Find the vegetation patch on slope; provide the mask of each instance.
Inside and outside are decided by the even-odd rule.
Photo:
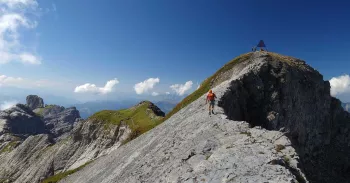
[[[41,183],[56,183],[66,177],[82,169],[90,163],[92,162],[88,162],[83,165],[75,169],[60,173],[56,174],[56,175],[49,177],[42,181],[44,182]]]
[[[268,55],[272,57],[272,58],[286,63],[291,66],[295,67],[299,67],[303,68],[305,63],[305,61],[300,60],[300,59],[289,56],[281,55],[277,53],[269,52],[268,51]],[[295,62],[298,61],[300,62]]]
[[[43,108],[38,108],[33,111],[39,116],[42,116],[45,109],[49,109],[53,107],[55,105],[48,105]]]
[[[2,153],[9,152],[17,146],[19,142],[15,141],[10,141],[12,142],[9,142],[6,146],[1,149],[0,154]]]
[[[163,117],[157,116],[154,113],[151,109],[149,109],[150,102],[146,101],[138,105],[129,109],[124,109],[115,111],[111,110],[106,110],[98,112],[87,119],[92,120],[98,122],[103,122],[106,128],[108,129],[110,125],[120,125],[122,122],[126,124],[131,128],[132,132],[130,136],[131,140],[153,128],[162,122]]]
[[[240,63],[249,59],[252,54],[253,53],[247,53],[237,57],[226,64],[210,77],[203,81],[198,89],[184,99],[178,104],[176,106],[172,111],[168,113],[164,119],[164,121],[166,120],[179,111],[206,93],[213,87],[212,82],[216,78],[221,74],[226,72],[233,68],[236,64]]]

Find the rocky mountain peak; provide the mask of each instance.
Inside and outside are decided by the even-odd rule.
[[[142,106],[147,106],[147,108],[151,110],[156,116],[164,117],[165,115],[165,113],[157,106],[153,103],[149,101],[141,101],[141,102],[133,107],[134,108],[136,108]]]
[[[105,157],[97,160],[91,165],[66,178],[63,182],[87,183],[100,182],[241,182],[349,182],[350,160],[348,155],[350,151],[349,143],[350,115],[342,109],[340,101],[330,96],[330,86],[328,81],[324,81],[320,73],[308,65],[303,60],[274,53],[258,52],[245,54],[229,62],[217,72],[202,83],[200,88],[186,98],[168,115],[168,119],[161,125],[127,144],[124,148],[118,149]],[[219,99],[213,115],[208,115],[207,108],[205,101],[206,94],[209,89],[213,89]]]
[[[36,95],[28,95],[26,98],[26,103],[28,107],[32,110],[39,108],[43,108],[44,106],[44,102],[42,98]]]

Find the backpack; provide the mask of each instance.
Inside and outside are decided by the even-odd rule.
[[[209,93],[207,96],[207,98],[211,101],[213,101],[215,98],[215,94],[213,93]]]

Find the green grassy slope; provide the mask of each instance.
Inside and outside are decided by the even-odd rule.
[[[35,112],[38,116],[42,116],[44,111],[44,110],[52,108],[54,105],[48,105],[43,108],[39,108],[35,110]]]
[[[66,177],[80,170],[90,163],[91,162],[88,162],[83,165],[75,169],[60,173],[57,174],[47,178],[48,179],[43,180],[42,183],[56,183]]]
[[[112,110],[107,110],[101,111],[96,113],[87,119],[97,122],[101,122],[104,123],[106,129],[111,125],[119,125],[122,121],[129,126],[132,130],[132,135],[130,140],[138,136],[143,133],[144,133],[153,128],[162,122],[163,117],[155,115],[152,110],[148,108],[150,102],[146,101],[131,108],[114,111]]]

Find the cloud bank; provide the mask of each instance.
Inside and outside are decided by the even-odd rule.
[[[37,22],[30,19],[28,15],[33,14],[37,11],[38,4],[36,0],[0,0],[0,64],[5,64],[10,62],[15,61],[28,64],[41,64],[41,58],[32,53],[28,52],[26,47],[20,43],[20,38],[19,28],[33,29],[37,26]]]
[[[158,78],[150,78],[142,82],[135,84],[134,88],[135,92],[139,95],[145,93],[154,88],[155,85],[160,82],[160,79]]]
[[[4,110],[8,109],[12,107],[18,103],[18,101],[5,101],[1,103],[0,106],[0,110]]]
[[[76,87],[74,91],[76,93],[85,93],[102,94],[106,94],[112,92],[115,85],[119,83],[118,79],[115,78],[115,79],[108,81],[107,82],[104,87],[98,87],[94,84],[87,83]]]
[[[67,86],[67,83],[63,83],[61,82],[44,79],[34,80],[26,78],[19,77],[15,77],[3,75],[2,76],[0,72],[0,87],[8,87],[27,88],[34,88],[43,87],[50,88]]]
[[[348,75],[344,75],[340,76],[331,78],[329,82],[330,82],[331,88],[331,95],[334,96],[341,94],[350,94],[350,76]]]
[[[170,86],[171,89],[176,92],[177,95],[182,96],[186,93],[185,92],[192,88],[193,83],[192,81],[188,81],[184,84],[175,84]]]
[[[156,92],[152,92],[152,94],[150,95],[154,96],[158,96],[160,94]]]

